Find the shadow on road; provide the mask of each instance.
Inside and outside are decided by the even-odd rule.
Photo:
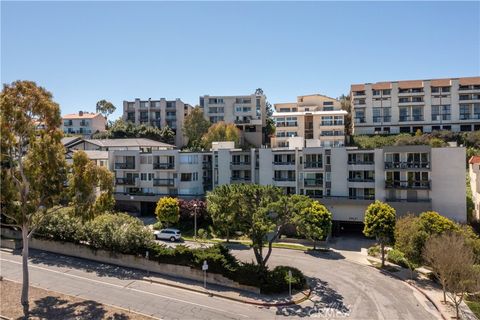
[[[294,305],[277,307],[276,314],[285,316],[308,317],[325,317],[344,316],[349,314],[350,308],[343,303],[343,296],[329,286],[328,283],[317,278],[309,278],[308,281],[312,289],[311,295],[308,301],[303,303],[300,305]]]
[[[305,254],[318,258],[326,259],[331,260],[338,260],[345,259],[345,258],[341,253],[334,251],[326,251],[309,250],[305,251]]]
[[[79,302],[71,302],[52,296],[49,296],[36,300],[33,307],[30,312],[30,316],[42,319],[102,319],[125,320],[130,318],[122,313],[116,313],[109,317],[105,317],[107,312],[102,305],[94,301],[90,300]]]

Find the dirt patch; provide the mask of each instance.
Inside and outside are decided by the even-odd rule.
[[[118,308],[102,304],[92,300],[86,300],[63,294],[34,287],[30,287],[29,293],[30,309],[30,319],[107,319],[124,320],[128,319],[137,320],[151,320],[152,318],[134,313]],[[0,315],[12,319],[21,319],[23,315],[22,307],[20,303],[21,287],[20,283],[7,280],[2,280],[0,283]]]

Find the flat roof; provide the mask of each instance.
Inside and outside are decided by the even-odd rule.
[[[314,115],[327,115],[325,116],[332,115],[347,115],[348,113],[347,111],[343,110],[335,110],[331,111],[318,111],[292,112],[274,112],[272,116],[275,117],[289,116],[293,116]]]
[[[127,138],[125,139],[85,139],[85,141],[102,147],[132,147],[136,146],[141,147],[160,147],[172,149],[176,146],[149,139],[141,138]]]

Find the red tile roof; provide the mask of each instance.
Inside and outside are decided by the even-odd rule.
[[[480,85],[480,77],[466,77],[464,78],[460,78],[459,83],[461,85]]]
[[[62,117],[64,119],[91,119],[96,117],[101,114],[99,113],[93,113],[83,112],[82,116],[78,113],[72,114],[67,114]]]
[[[480,156],[472,156],[469,160],[469,164],[475,164],[480,163]]]

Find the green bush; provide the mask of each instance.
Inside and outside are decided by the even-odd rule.
[[[387,261],[398,265],[407,268],[409,268],[408,262],[404,255],[401,251],[394,249],[392,249],[388,251],[387,256]]]
[[[375,245],[370,247],[369,247],[367,251],[367,252],[369,256],[373,256],[375,257],[379,255],[380,253],[380,247],[379,245]]]
[[[289,286],[289,280],[288,271],[290,270],[292,273],[291,284],[292,290],[303,290],[306,286],[306,280],[302,272],[296,268],[285,266],[277,266],[271,271],[267,273],[266,281],[262,285],[260,290],[264,293],[278,293],[287,291]]]
[[[156,230],[161,230],[163,227],[162,223],[159,221],[157,221],[157,222],[153,224],[153,229]]]
[[[36,230],[34,236],[50,240],[66,242],[77,243],[77,244],[84,240],[83,228],[79,218],[75,217],[73,214],[73,208],[69,207],[60,209],[56,214],[47,215]]]
[[[85,239],[90,246],[96,249],[102,249],[127,254],[144,254],[144,250],[153,242],[153,236],[150,230],[147,229],[140,220],[127,214],[121,213],[115,214],[103,214],[87,222],[84,227]]]

